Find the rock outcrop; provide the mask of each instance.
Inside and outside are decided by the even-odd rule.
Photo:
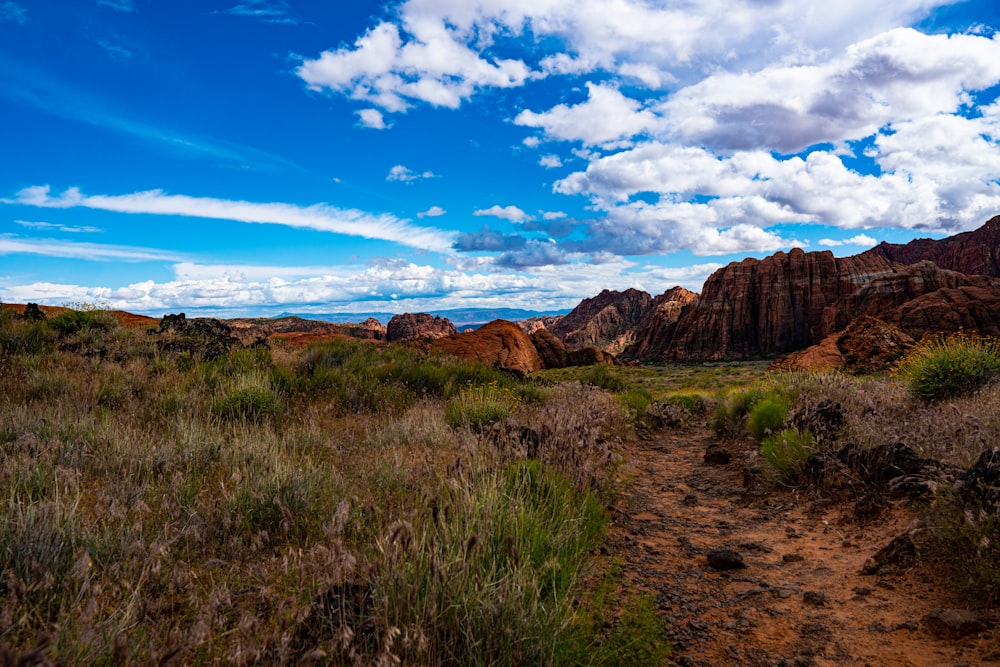
[[[1000,286],[997,279],[981,276],[970,276],[943,269],[927,260],[910,266],[898,264],[874,253],[836,259],[830,251],[807,253],[798,248],[786,253],[780,252],[762,260],[748,259],[728,265],[709,276],[700,298],[684,307],[671,335],[660,340],[647,351],[646,357],[667,360],[764,358],[807,347],[844,328],[857,316],[891,313],[908,301],[941,289]]]
[[[457,328],[446,318],[423,313],[412,314],[404,313],[392,317],[387,325],[385,337],[387,341],[396,341],[426,338],[439,338],[458,334]]]
[[[385,339],[386,328],[376,318],[369,318],[361,323],[336,323],[318,320],[305,319],[297,316],[285,316],[274,318],[239,318],[226,320],[235,335],[243,339],[247,337],[276,336],[285,337],[297,334],[310,334],[310,339],[321,340],[323,336],[347,336],[360,339],[377,340]]]
[[[671,339],[684,307],[699,298],[698,294],[682,287],[677,286],[658,296],[652,301],[652,306],[637,324],[636,342],[627,351],[627,355],[641,358],[656,356],[656,351],[665,349]]]
[[[553,326],[563,318],[562,314],[554,316],[541,316],[533,317],[516,322],[524,331],[530,335],[542,329],[547,329]]]
[[[827,370],[841,370],[857,374],[866,374],[884,372],[890,369],[914,344],[913,338],[898,328],[877,318],[869,316],[860,316],[851,322],[845,330],[829,335],[816,345],[776,359],[768,369],[822,371]]]
[[[970,286],[961,286],[954,288],[944,288],[917,297],[897,307],[887,319],[917,340],[929,334],[955,332],[960,330],[985,336],[1000,337],[1000,288],[995,287],[989,288]]]
[[[477,361],[505,369],[526,372],[541,370],[544,366],[538,351],[529,336],[516,324],[503,320],[495,320],[474,331],[437,338],[431,341],[431,347],[461,358]]]
[[[568,346],[578,348],[593,346],[610,353],[618,354],[635,341],[638,324],[649,311],[653,303],[652,297],[646,292],[634,289],[629,289],[623,292],[605,290],[596,296],[584,300],[568,314],[547,328]]]
[[[1000,276],[1000,216],[996,216],[974,231],[966,232],[942,239],[917,239],[906,244],[896,244],[882,243],[861,255],[876,255],[897,263],[912,264],[926,260],[931,261],[942,268],[956,271],[969,275]]]

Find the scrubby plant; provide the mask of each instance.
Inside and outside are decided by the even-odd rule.
[[[801,431],[793,428],[784,430],[764,437],[761,443],[761,453],[772,471],[779,480],[786,482],[794,482],[802,472],[808,459],[814,448],[814,439],[812,433],[807,430]]]
[[[231,420],[243,420],[251,422],[259,422],[275,416],[282,410],[281,398],[271,385],[269,376],[259,373],[249,373],[235,377],[224,393],[213,402],[213,412],[224,419]]]
[[[514,390],[493,383],[483,385],[468,384],[449,402],[446,413],[446,421],[453,427],[467,427],[477,430],[481,430],[490,424],[510,416],[520,403],[520,398]]]
[[[756,440],[761,441],[767,436],[776,432],[783,427],[789,416],[789,407],[787,398],[779,393],[772,393],[756,402],[751,409],[747,417],[747,429]]]
[[[624,392],[627,388],[625,381],[609,364],[598,363],[591,366],[583,373],[580,379],[584,384],[588,384],[615,393]]]
[[[951,493],[946,493],[931,506],[928,516],[928,544],[924,551],[928,559],[942,564],[949,572],[950,580],[959,594],[973,603],[986,607],[995,606],[1000,600],[1000,516],[996,512]]]
[[[621,402],[630,410],[631,414],[638,418],[645,414],[653,400],[653,396],[651,392],[643,388],[636,388],[628,391],[620,396]]]
[[[912,396],[923,401],[933,401],[971,394],[1000,375],[1000,343],[994,339],[982,338],[959,332],[951,335],[933,337],[916,346],[904,357],[896,371]]]
[[[706,408],[706,397],[704,393],[691,391],[683,391],[670,394],[661,399],[665,404],[677,406],[693,414],[701,414],[705,412]]]

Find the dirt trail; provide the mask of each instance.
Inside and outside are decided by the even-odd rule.
[[[612,551],[622,556],[625,585],[651,592],[667,622],[676,665],[818,665],[931,666],[1000,664],[1000,627],[954,640],[936,637],[923,619],[935,608],[965,608],[926,567],[917,566],[871,575],[859,574],[866,560],[911,525],[913,514],[905,504],[893,508],[877,520],[863,526],[845,518],[852,508],[822,503],[815,495],[790,490],[752,496],[744,491],[744,474],[754,452],[732,449],[733,461],[720,466],[704,463],[705,449],[716,440],[705,426],[687,426],[633,444],[628,454],[635,481],[615,513],[610,539]],[[709,551],[730,548],[743,557],[746,568],[721,571],[708,563]]]

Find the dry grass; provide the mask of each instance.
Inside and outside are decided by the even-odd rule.
[[[46,655],[73,664],[148,662],[170,657],[183,664],[326,661],[386,665],[400,659],[419,664],[576,664],[581,654],[594,664],[633,662],[586,610],[583,576],[592,570],[606,519],[604,508],[616,459],[613,447],[625,427],[619,404],[602,391],[575,386],[553,388],[549,398],[488,368],[415,352],[342,341],[307,351],[242,350],[208,362],[156,346],[156,336],[118,326],[109,318],[64,316],[64,330],[38,329],[43,345],[21,345],[30,324],[1,314],[0,329],[0,645],[22,655],[47,636]],[[483,432],[447,425],[447,401],[471,381],[498,384],[525,398],[496,429]],[[515,432],[540,423],[531,450]]]

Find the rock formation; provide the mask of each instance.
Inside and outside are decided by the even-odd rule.
[[[547,329],[553,326],[563,318],[562,314],[555,316],[545,316],[533,317],[516,322],[524,331],[530,335],[542,329]]]
[[[932,261],[941,268],[953,270],[969,275],[977,275],[1000,276],[1000,216],[996,216],[974,231],[962,233],[941,240],[927,239],[917,239],[906,244],[891,244],[883,242],[862,255],[875,255],[902,264],[912,264],[926,260]]]
[[[439,338],[453,335],[458,333],[455,327],[448,319],[423,313],[412,314],[404,313],[392,317],[387,325],[385,338],[388,342],[424,338]]]
[[[1000,287],[987,288],[971,286],[961,286],[956,288],[944,288],[917,297],[899,306],[886,318],[914,338],[918,340],[928,334],[956,332],[960,330],[985,336],[1000,337]]]
[[[845,330],[829,335],[816,345],[776,359],[768,369],[822,371],[827,370],[841,370],[858,374],[880,373],[890,369],[914,344],[914,339],[898,328],[877,318],[869,316],[860,316],[851,322]]]
[[[699,298],[698,294],[677,286],[654,298],[652,306],[639,322],[637,326],[636,342],[627,351],[628,355],[640,358],[655,356],[657,350],[664,350],[672,337],[677,322],[684,307]]]
[[[530,337],[516,324],[503,320],[495,320],[474,331],[437,338],[431,341],[431,347],[459,357],[484,363],[506,369],[527,372],[537,371],[543,369],[543,362]]]
[[[569,347],[593,346],[617,355],[635,341],[637,323],[649,312],[653,302],[649,293],[634,289],[629,289],[624,292],[605,290],[596,296],[584,300],[568,314],[547,328]]]
[[[750,259],[732,263],[712,274],[706,282],[702,296],[684,307],[671,335],[648,349],[646,356],[665,360],[762,358],[805,348],[842,329],[857,316],[890,313],[910,300],[937,290],[1000,285],[996,279],[944,270],[927,260],[908,267],[872,253],[837,259],[828,251],[807,253],[797,248],[787,253],[780,252],[762,260]]]

